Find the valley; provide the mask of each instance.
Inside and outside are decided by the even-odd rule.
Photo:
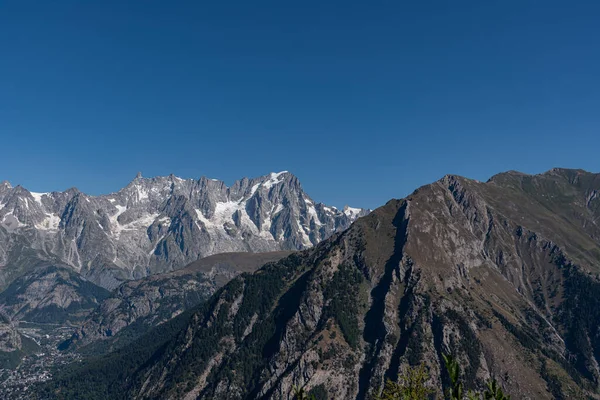
[[[66,352],[59,350],[59,345],[72,335],[74,326],[55,324],[43,324],[20,321],[15,328],[20,334],[31,341],[29,345],[24,346],[23,354],[14,360],[14,364],[4,364],[0,369],[0,386],[2,390],[2,399],[22,399],[29,398],[34,387],[39,384],[52,379],[52,373],[64,366],[81,361],[82,356],[75,352]]]

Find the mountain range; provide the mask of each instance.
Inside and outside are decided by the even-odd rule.
[[[381,390],[385,379],[395,380],[410,366],[425,364],[436,398],[442,398],[450,383],[448,373],[443,366],[443,355],[452,354],[463,366],[465,389],[481,389],[488,378],[495,378],[506,392],[519,399],[600,399],[600,175],[578,170],[554,169],[538,176],[511,172],[496,175],[486,183],[452,175],[420,188],[404,199],[393,200],[312,248],[291,254],[252,273],[239,274],[206,301],[151,330],[140,339],[109,354],[67,368],[39,390],[41,398],[85,398],[190,399],[289,399],[295,386],[320,399],[367,399]]]
[[[31,192],[20,186],[13,187],[6,181],[0,183],[0,291],[19,277],[41,266],[58,265],[70,268],[88,281],[111,291],[126,281],[176,269],[209,255],[226,252],[257,252],[306,249],[313,246],[337,231],[345,229],[357,218],[369,211],[348,207],[341,210],[313,201],[303,190],[298,179],[286,170],[252,179],[244,178],[227,187],[224,182],[203,177],[197,180],[179,178],[175,176],[144,178],[140,174],[123,189],[109,195],[89,196],[74,188],[61,192],[41,193]]]

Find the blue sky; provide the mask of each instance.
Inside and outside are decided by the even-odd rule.
[[[278,1],[45,1],[0,0],[0,177],[35,191],[63,190],[73,185],[90,194],[113,192],[128,183],[139,170],[146,176],[174,174],[184,177],[206,176],[232,182],[238,178],[282,170],[294,172],[312,198],[331,204],[375,207],[394,197],[401,197],[449,172],[483,180],[498,172],[513,169],[536,174],[559,165],[600,172],[600,2],[590,1],[311,1],[294,2]]]

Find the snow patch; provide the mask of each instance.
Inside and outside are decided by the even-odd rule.
[[[138,201],[142,202],[143,201],[148,199],[149,197],[148,190],[138,185],[136,185],[136,188]]]
[[[112,223],[113,218],[116,221],[118,217],[126,211],[127,211],[127,207],[125,206],[117,205],[115,206],[117,209],[117,213],[110,217]]]
[[[261,183],[257,183],[259,184],[255,184],[251,189],[251,191],[249,197],[252,197],[258,188],[260,185],[261,187]]]
[[[276,173],[272,172],[268,181],[267,181],[262,184],[266,189],[270,189],[273,186],[278,184],[282,182],[283,181],[278,178],[282,175],[288,172],[289,171],[281,171],[283,172]]]
[[[237,211],[245,208],[245,202],[239,202],[229,201],[227,202],[220,202],[216,203],[214,214],[214,218],[219,225],[229,222],[233,223],[233,214]]]
[[[48,193],[44,193],[30,192],[30,193],[37,203],[42,204],[42,197],[48,195]]]
[[[166,236],[166,234],[159,238],[156,244],[148,254],[150,256],[152,256],[155,252],[158,246],[161,242]]]
[[[201,210],[197,209],[196,210],[197,217],[207,228],[210,226],[214,226],[213,222],[212,222],[208,219],[202,214]]]
[[[51,231],[58,231],[58,228],[61,220],[60,216],[56,215],[57,214],[46,213],[46,218],[40,223],[35,225],[36,228],[40,230]]]
[[[171,218],[165,216],[155,221],[157,222],[161,225],[167,227],[169,227],[171,223]]]
[[[118,239],[122,232],[133,231],[137,231],[139,232],[148,227],[151,226],[156,219],[160,214],[158,213],[154,213],[145,215],[133,221],[126,224],[122,225],[116,221],[116,225],[112,225],[114,228],[112,232]],[[111,219],[115,217],[113,216]]]
[[[345,205],[343,213],[351,219],[353,220],[357,218],[361,211],[361,209],[359,208],[353,208]]]
[[[116,234],[117,238],[119,236],[121,229],[120,230],[121,227],[118,221],[118,217],[126,211],[127,211],[127,206],[115,205],[116,209],[117,207],[117,212],[113,215],[109,217],[109,219],[111,223],[112,233]]]
[[[298,228],[298,232],[300,233],[302,241],[304,246],[308,247],[312,247],[313,245],[311,241],[309,236],[306,231],[309,231],[309,228],[306,227],[301,225],[300,222],[299,217],[298,219],[297,217],[296,222]]]
[[[320,220],[319,219],[318,215],[314,206],[310,205],[309,207],[308,205],[307,211],[310,219],[314,220],[314,221],[317,226],[321,226],[322,224]]]

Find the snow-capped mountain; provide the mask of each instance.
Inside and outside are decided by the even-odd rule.
[[[309,248],[337,231],[345,229],[358,217],[367,214],[368,210],[346,207],[342,210],[315,202],[303,191],[297,177],[286,171],[251,179],[244,178],[227,187],[224,182],[203,177],[198,180],[179,178],[175,176],[144,178],[139,174],[129,185],[115,193],[91,197],[73,188],[63,192],[41,193],[30,192],[21,186],[12,187],[7,181],[0,183],[0,288],[37,264],[50,261],[70,266],[91,281],[109,289],[116,287],[122,281],[179,268],[199,258],[222,252],[292,250]]]

